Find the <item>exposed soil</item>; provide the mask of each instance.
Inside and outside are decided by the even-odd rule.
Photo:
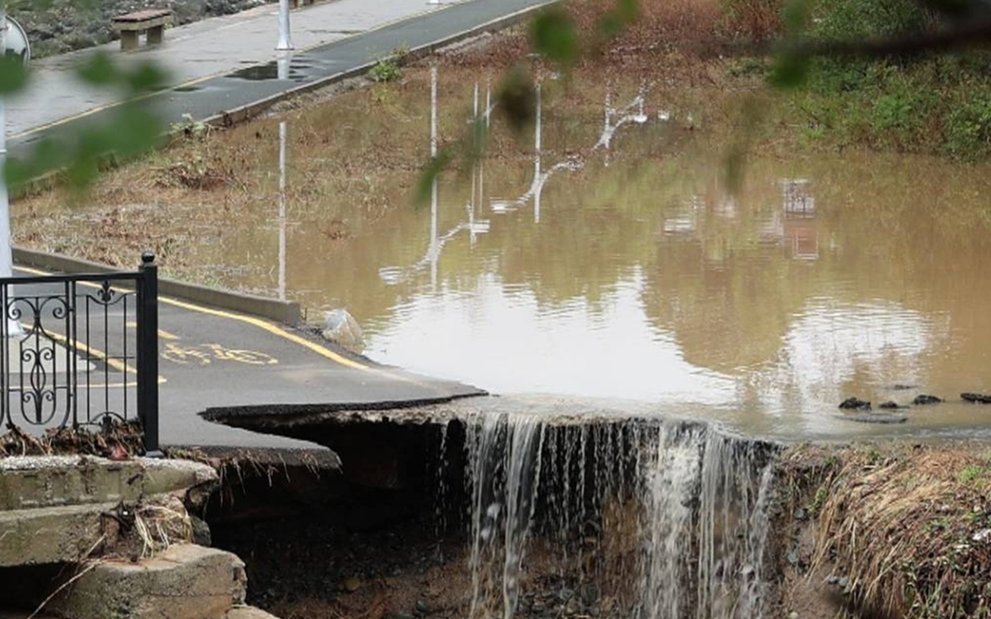
[[[769,616],[810,618],[971,617],[987,611],[991,582],[986,568],[991,550],[991,448],[985,444],[798,446],[783,452],[776,474],[777,494],[767,568]],[[479,599],[472,609],[471,548],[465,525],[452,524],[464,515],[453,505],[438,526],[437,498],[422,486],[390,491],[352,487],[320,508],[263,518],[222,518],[212,524],[215,545],[234,551],[246,561],[249,578],[249,601],[285,619],[340,617],[359,619],[392,619],[478,617],[501,613],[502,599]],[[548,543],[536,529],[529,549],[516,616],[523,619],[627,617],[637,585],[631,570],[642,550],[633,510],[614,505],[599,530],[563,549],[559,543]]]

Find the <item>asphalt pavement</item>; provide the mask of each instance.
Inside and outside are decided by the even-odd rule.
[[[370,3],[365,0],[334,0],[293,11],[292,36],[297,52],[275,52],[277,13],[273,5],[168,30],[162,45],[121,53],[117,43],[39,61],[33,67],[32,87],[8,102],[9,153],[15,158],[40,137],[104,121],[118,103],[111,93],[94,91],[75,77],[72,66],[100,49],[114,53],[125,64],[152,58],[171,72],[171,87],[149,98],[168,122],[178,121],[187,114],[200,121],[263,106],[284,97],[363,72],[378,59],[398,48],[423,51],[493,27],[543,4],[548,0],[471,0],[453,3],[428,3],[421,0],[391,0],[387,3]],[[270,407],[275,411],[291,411],[294,406],[339,407],[433,402],[482,393],[472,386],[417,375],[346,354],[310,334],[254,317],[164,297],[160,299],[159,371],[161,445],[225,448],[323,449],[315,444],[209,423],[199,415],[207,410]],[[134,368],[122,361],[118,364],[96,363],[107,388],[131,389]],[[99,360],[99,349],[89,358]]]
[[[441,402],[484,393],[473,386],[418,375],[382,365],[333,345],[311,331],[280,325],[270,320],[159,295],[158,370],[160,444],[164,447],[322,449],[311,443],[229,427],[204,420],[200,413],[208,412],[223,417],[226,411],[292,413],[304,406],[307,411]],[[96,284],[77,283],[71,311],[65,311],[65,283],[42,281],[45,272],[18,267],[14,275],[26,278],[9,290],[20,331],[7,339],[0,367],[6,398],[5,418],[23,429],[39,431],[76,419],[81,424],[97,422],[105,410],[133,419],[137,402],[137,306],[132,282],[114,281],[109,294]]]

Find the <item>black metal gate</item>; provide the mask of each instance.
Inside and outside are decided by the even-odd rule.
[[[52,428],[106,426],[116,421],[141,420],[146,454],[158,454],[158,353],[157,270],[152,253],[142,255],[142,266],[135,272],[0,278],[0,392],[0,424],[34,433]]]

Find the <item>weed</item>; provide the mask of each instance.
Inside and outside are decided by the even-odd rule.
[[[192,115],[188,113],[183,113],[180,121],[171,123],[169,133],[175,137],[183,137],[195,140],[202,140],[210,134],[212,127],[208,124],[194,119]]]
[[[828,497],[828,492],[825,485],[821,485],[816,492],[813,500],[807,509],[812,516],[818,515],[826,501]]]
[[[398,81],[402,76],[402,71],[401,64],[404,58],[410,51],[404,47],[398,47],[389,52],[386,56],[379,58],[368,72],[368,77],[377,83]]]
[[[972,464],[964,467],[960,475],[960,479],[961,483],[969,483],[980,477],[984,470],[980,465]]]

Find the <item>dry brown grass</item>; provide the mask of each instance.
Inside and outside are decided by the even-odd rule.
[[[834,574],[849,577],[848,598],[851,606],[878,616],[942,619],[991,616],[991,463],[985,450],[942,446],[889,447],[879,449],[862,447],[839,450],[824,458],[821,451],[799,449],[788,456],[782,464],[783,479],[794,487],[809,489],[810,509],[818,518],[817,543],[810,574],[833,568]]]
[[[107,456],[116,450],[125,455],[135,455],[143,453],[143,433],[139,422],[135,421],[112,424],[107,431],[94,431],[83,427],[75,429],[69,428],[47,430],[44,434],[36,436],[26,433],[15,426],[8,427],[6,432],[0,436],[0,457],[11,456],[82,455]]]

